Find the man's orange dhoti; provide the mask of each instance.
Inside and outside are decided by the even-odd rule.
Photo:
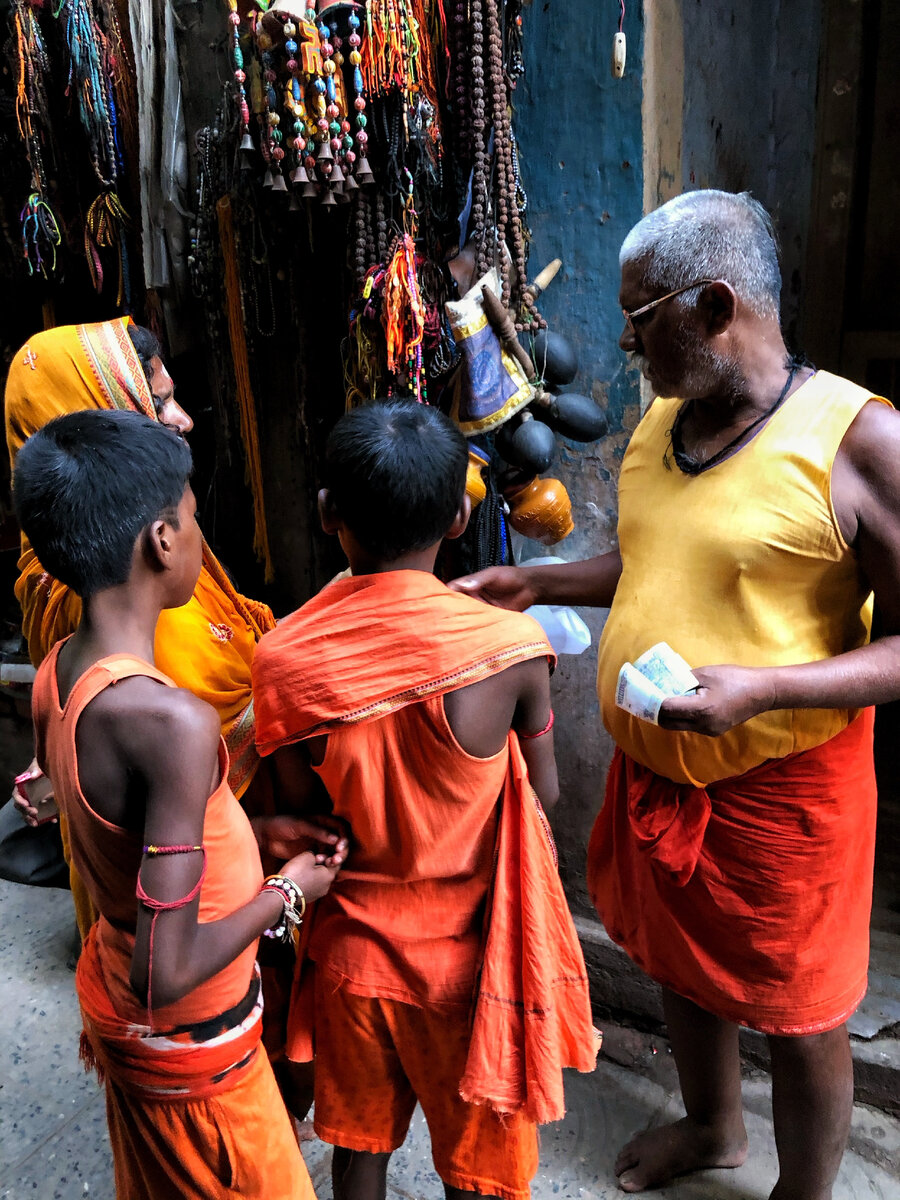
[[[843,1024],[859,1004],[866,990],[875,826],[875,784],[872,749],[873,710],[867,710],[840,733],[822,745],[701,788],[670,782],[617,750],[609,774],[605,801],[591,836],[588,861],[588,888],[609,933],[652,978],[721,1018],[774,1035],[808,1035]]]

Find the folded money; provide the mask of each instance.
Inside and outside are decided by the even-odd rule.
[[[668,697],[686,694],[699,686],[699,682],[693,674],[687,662],[664,641],[652,647],[637,659],[634,664],[627,662],[622,667],[617,680],[616,704],[638,718],[657,725],[661,704]]]

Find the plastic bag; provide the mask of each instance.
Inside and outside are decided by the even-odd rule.
[[[592,639],[589,628],[579,615],[571,607],[558,605],[535,605],[526,610],[542,627],[556,654],[560,655],[564,654],[577,655],[583,653],[591,644]],[[531,566],[561,564],[566,560],[554,556],[546,556],[530,559],[520,564],[524,566]]]

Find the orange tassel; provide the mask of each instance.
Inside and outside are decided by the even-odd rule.
[[[241,436],[244,444],[247,480],[253,497],[255,530],[254,549],[258,557],[264,564],[266,582],[270,582],[274,576],[267,531],[256,405],[251,383],[238,264],[238,248],[231,201],[227,195],[216,202],[220,241],[224,264],[226,306],[239,412]]]
[[[93,1046],[86,1031],[82,1030],[79,1041],[79,1059],[83,1063],[86,1074],[95,1071],[101,1085],[105,1079],[105,1071],[97,1060]]]

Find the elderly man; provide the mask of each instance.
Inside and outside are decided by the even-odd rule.
[[[616,1168],[622,1190],[635,1193],[697,1168],[740,1165],[748,1152],[741,1103],[737,1025],[744,1024],[768,1034],[780,1175],[771,1200],[828,1200],[846,1142],[852,1105],[852,1067],[846,1022],[865,992],[875,819],[871,705],[900,697],[900,417],[885,402],[849,382],[790,359],[779,326],[780,271],[769,216],[750,196],[703,190],[682,195],[643,219],[626,238],[621,253],[622,348],[639,362],[657,397],[632,438],[619,479],[619,550],[587,561],[552,567],[495,568],[456,584],[495,604],[570,603],[612,607],[600,646],[598,685],[602,716],[618,745],[589,849],[588,883],[609,932],[660,985],[687,1116],[673,1125],[640,1133],[619,1155]],[[700,685],[693,693],[664,701],[657,726],[615,706],[619,668],[662,640],[693,664]],[[884,619],[885,635],[869,645],[873,591]]]

